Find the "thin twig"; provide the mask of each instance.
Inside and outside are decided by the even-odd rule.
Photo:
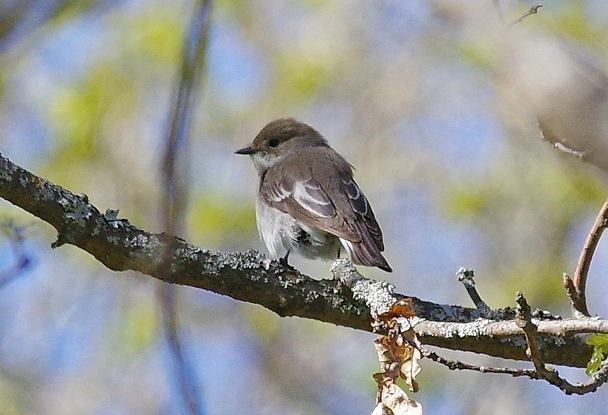
[[[587,315],[580,310],[586,310],[586,306],[581,300],[572,279],[568,274],[564,273],[563,276],[563,285],[565,289],[570,302],[573,317],[578,318],[586,317]]]
[[[516,296],[517,308],[517,315],[516,320],[519,326],[523,329],[528,347],[527,354],[535,367],[535,374],[534,379],[542,379],[562,390],[566,395],[577,394],[581,395],[596,391],[600,386],[608,381],[608,359],[602,363],[600,369],[593,374],[588,382],[584,383],[572,384],[565,379],[559,376],[559,372],[554,368],[546,366],[538,348],[535,337],[537,326],[532,320],[531,308],[521,292],[517,292]]]
[[[453,360],[445,358],[434,352],[425,348],[418,338],[417,335],[411,339],[405,337],[405,340],[420,351],[421,355],[447,367],[449,370],[468,370],[483,373],[508,374],[517,377],[525,376],[536,380],[537,375],[535,370],[529,369],[520,369],[474,365],[462,362],[458,360]]]
[[[537,346],[535,336],[538,326],[532,322],[532,312],[530,307],[522,293],[518,291],[516,295],[517,308],[516,323],[524,332],[524,333],[528,347],[526,351],[527,355],[534,364],[537,371],[542,373],[547,370],[545,367],[544,363]]]
[[[413,339],[414,346],[420,351],[423,356],[443,365],[452,370],[468,370],[483,373],[508,374],[514,377],[526,377],[537,380],[544,380],[558,388],[568,395],[574,394],[581,395],[594,392],[602,385],[608,381],[608,358],[604,361],[600,367],[590,378],[587,382],[583,383],[572,384],[560,377],[558,371],[545,365],[535,340],[536,326],[532,321],[532,311],[522,293],[518,292],[515,297],[518,304],[518,313],[517,318],[518,324],[524,331],[528,347],[527,353],[536,369],[523,369],[492,367],[473,365],[456,360],[446,359],[434,352],[426,349],[417,338]]]
[[[588,274],[594,253],[604,230],[608,225],[608,198],[601,208],[589,233],[585,242],[575,271],[573,275],[572,282],[577,295],[576,300],[573,305],[576,311],[584,315],[589,316],[586,300],[586,285]]]
[[[538,126],[541,132],[541,139],[550,143],[554,148],[563,153],[575,157],[583,162],[592,164],[601,169],[606,169],[603,163],[603,159],[595,157],[588,151],[584,149],[579,149],[572,147],[572,143],[567,142],[566,140],[558,136],[540,117],[538,120]]]
[[[464,268],[460,268],[457,274],[458,281],[462,283],[470,297],[473,302],[478,310],[483,314],[488,314],[491,310],[489,306],[484,302],[476,289],[475,285],[474,276],[474,270]]]
[[[514,25],[521,22],[522,20],[531,15],[539,13],[538,12],[538,11],[543,5],[539,3],[534,5],[525,13],[517,19],[510,24]]]
[[[482,373],[508,374],[514,377],[520,377],[525,376],[536,380],[536,371],[532,369],[519,369],[503,367],[495,367],[474,365],[455,360],[447,359],[428,349],[419,347],[421,354],[425,357],[445,366],[451,370],[465,370],[474,371]]]
[[[414,346],[421,352],[422,356],[442,365],[446,366],[449,370],[464,370],[473,371],[481,373],[506,374],[515,377],[526,377],[535,380],[544,380],[557,387],[568,395],[583,395],[597,391],[598,388],[608,381],[608,360],[604,361],[599,370],[593,374],[587,382],[579,383],[573,385],[557,376],[557,372],[550,372],[554,374],[553,379],[548,379],[540,375],[538,371],[533,369],[520,369],[504,367],[494,367],[479,365],[474,365],[455,360],[448,359],[441,356],[435,352],[427,349],[417,340]]]

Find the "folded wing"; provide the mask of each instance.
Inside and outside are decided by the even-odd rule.
[[[381,253],[384,249],[382,234],[369,203],[353,179],[350,165],[329,147],[325,149],[325,162],[321,163],[317,157],[306,157],[306,154],[299,153],[289,157],[305,157],[310,163],[293,163],[287,158],[282,163],[290,163],[290,169],[272,168],[268,170],[260,185],[260,191],[268,203],[275,208],[292,216],[303,223],[323,230],[340,238],[344,246],[355,263],[370,266],[376,266],[388,271],[392,270]]]

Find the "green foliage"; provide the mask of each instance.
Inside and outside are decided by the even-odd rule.
[[[281,97],[281,101],[285,101],[295,103],[305,101],[316,95],[324,89],[330,80],[328,73],[329,68],[326,62],[322,62],[310,56],[306,56],[302,54],[285,53],[280,55],[275,63],[276,67],[275,83],[274,86],[277,92]]]
[[[49,123],[56,132],[56,140],[51,157],[47,159],[47,169],[53,173],[52,177],[67,187],[80,185],[82,178],[87,176],[87,172],[98,163],[106,164],[105,137],[109,129],[115,127],[131,112],[136,100],[136,92],[129,77],[114,66],[101,64],[91,71],[79,82],[60,90],[49,109]]]
[[[141,301],[127,306],[120,315],[120,319],[115,337],[116,341],[115,345],[128,353],[139,353],[146,348],[155,340],[157,332],[157,316],[154,301]]]
[[[260,341],[266,342],[271,341],[279,336],[281,328],[281,324],[280,319],[275,316],[270,314],[268,310],[253,306],[246,305],[247,309],[246,313],[244,314],[251,328],[253,333],[257,336]]]
[[[9,382],[5,382],[3,378],[0,381],[0,414],[5,415],[20,415],[26,413],[20,409],[20,399],[18,393],[15,389]]]
[[[383,189],[388,194],[398,194],[400,186],[423,186],[431,194],[440,194],[443,212],[466,230],[466,238],[476,238],[477,253],[458,251],[459,260],[480,268],[478,283],[483,297],[493,306],[512,305],[514,290],[522,290],[533,305],[552,310],[567,304],[560,278],[579,251],[571,246],[573,229],[585,228],[606,195],[606,186],[575,158],[560,157],[546,144],[539,150],[537,130],[523,134],[522,119],[500,106],[495,73],[510,57],[490,31],[461,26],[476,13],[449,15],[449,8],[400,7],[401,1],[375,5],[314,0],[274,3],[221,0],[213,4],[211,43],[230,52],[211,54],[208,66],[217,77],[200,91],[192,125],[198,130],[194,137],[208,142],[234,139],[233,149],[251,139],[256,127],[275,116],[292,114],[315,123],[329,114],[318,126],[324,131],[344,131],[353,136],[371,137],[364,157],[383,163],[374,150],[385,143],[371,139],[391,135],[399,147],[410,148],[410,141],[425,143],[426,153],[402,151],[397,169],[387,162],[385,173],[396,187]],[[38,97],[49,97],[44,135],[46,154],[39,155],[46,168],[34,171],[76,192],[85,192],[99,208],[118,208],[132,223],[152,231],[160,231],[158,217],[161,142],[175,89],[182,44],[193,3],[152,1],[97,8],[94,13],[83,14],[98,2],[67,0],[41,32],[45,42],[26,39],[0,63],[0,90],[4,119],[15,111],[24,111]],[[91,414],[106,406],[83,406],[82,402],[116,400],[118,411],[137,413],[167,411],[166,375],[149,363],[159,359],[153,346],[160,324],[152,291],[142,278],[100,274],[99,280],[119,281],[110,328],[98,334],[109,348],[88,361],[92,367],[55,372],[53,360],[32,360],[54,371],[47,379],[35,378],[10,366],[12,377],[0,376],[0,414],[31,413],[32,405],[18,401],[32,395],[36,408],[64,404],[53,412],[71,411],[72,401],[52,396],[78,396],[78,411]],[[372,376],[378,362],[369,359],[372,344],[362,347],[366,332],[349,343],[350,333],[326,324],[276,317],[260,307],[243,305],[240,316],[216,312],[216,302],[205,303],[193,289],[181,308],[195,316],[188,322],[197,353],[206,353],[207,340],[226,347],[216,360],[217,367],[234,367],[231,351],[251,347],[249,336],[227,336],[214,328],[246,320],[256,335],[254,346],[279,356],[285,344],[294,357],[280,368],[286,372],[302,366],[320,368],[322,383],[309,382],[296,389],[298,396],[313,397],[312,388],[347,390],[343,386],[374,393]],[[189,241],[210,249],[239,250],[261,245],[255,229],[254,196],[235,195],[232,186],[205,185],[227,172],[220,168],[201,179],[200,193],[194,193],[186,221]],[[449,164],[433,146],[430,134],[443,137],[446,116],[487,103],[476,115],[501,129],[488,158],[484,152],[483,174],[457,169],[466,165],[459,160]],[[605,15],[589,16],[590,2],[562,0],[525,19],[518,27],[539,28],[597,46]],[[80,255],[89,261],[65,261],[49,284],[61,283],[63,274],[85,274],[89,267],[101,268],[95,259],[67,246],[49,255]],[[425,393],[449,395],[450,385],[442,369],[423,369]],[[608,354],[606,335],[590,336],[595,352],[588,371],[593,372]],[[83,35],[83,45],[93,45],[76,65],[62,65],[70,55],[74,33]],[[425,126],[415,138],[400,133],[402,120],[419,113]],[[399,214],[389,218],[376,201],[383,223],[400,223],[402,209],[416,221],[422,209],[395,208]],[[31,216],[8,206],[0,208],[24,223],[33,222]],[[397,285],[405,288],[410,271],[402,265],[403,272],[390,276]],[[516,19],[529,5],[505,11],[505,23]],[[27,111],[15,120],[8,119],[6,141],[15,134],[10,124],[29,119]],[[123,373],[126,366],[134,383],[116,383],[114,373]],[[393,252],[407,251],[401,239],[386,240]],[[55,235],[54,229],[32,226],[50,243]],[[241,372],[265,369],[256,357]],[[18,326],[37,330],[36,322],[23,316]],[[413,229],[411,239],[442,237]],[[451,255],[451,251],[421,255],[419,261]],[[486,413],[470,399],[466,399],[469,413]],[[433,282],[421,288],[420,296],[435,295]],[[61,30],[75,18],[81,24],[77,31]],[[525,413],[525,400],[516,398],[515,412]],[[206,163],[208,153],[192,154],[197,163]],[[214,319],[201,318],[191,310],[204,310]],[[451,302],[462,291],[455,285],[456,292],[445,293]],[[459,137],[458,146],[466,150],[468,137]],[[99,378],[96,388],[77,388]],[[45,257],[39,253],[38,267],[46,267]],[[92,17],[94,31],[82,30]],[[267,376],[283,387],[282,376]],[[504,133],[523,139],[502,141]],[[283,412],[297,411],[291,401]],[[451,77],[436,79],[437,70]],[[31,65],[37,69],[30,78],[27,71]],[[256,388],[251,389],[252,397],[262,396]],[[127,395],[134,403],[119,403]],[[511,389],[504,396],[521,396]],[[486,382],[486,377],[475,375],[476,381]],[[256,77],[240,77],[247,70]],[[471,134],[484,133],[472,127]]]
[[[511,163],[497,163],[488,176],[463,180],[459,178],[448,185],[442,195],[445,212],[450,216],[456,218],[471,217],[513,209],[512,204],[535,206],[537,212],[542,208],[557,222],[567,222],[577,213],[603,201],[606,187],[586,170],[546,158],[521,159]],[[514,154],[505,154],[504,158],[512,157]]]
[[[0,66],[0,98],[4,93],[4,86],[6,79],[6,73]]]
[[[548,252],[535,252],[537,259],[528,257],[515,259],[509,264],[505,264],[497,269],[495,273],[488,278],[486,283],[491,292],[485,295],[490,302],[498,301],[501,306],[513,305],[515,291],[522,291],[530,303],[539,308],[550,308],[556,313],[561,313],[561,310],[567,311],[567,304],[566,297],[561,280],[564,270],[567,270],[567,264],[563,254],[548,250]]]
[[[183,28],[179,20],[168,15],[161,10],[155,10],[137,16],[133,19],[129,21],[129,26],[126,31],[127,39],[127,49],[136,53],[138,57],[145,58],[158,63],[173,65],[177,65],[181,56],[182,40],[182,34]]]
[[[550,17],[550,19],[544,18],[538,21],[544,23],[547,27],[556,32],[561,33],[578,40],[584,43],[593,44],[603,40],[606,36],[605,30],[596,26],[586,11],[587,2],[575,1],[565,3],[565,7],[561,9],[559,13]]]
[[[256,235],[255,226],[255,210],[251,201],[244,203],[235,203],[227,198],[222,194],[199,194],[193,200],[187,220],[187,228],[195,240],[201,240],[216,247],[229,246],[235,241],[244,240],[243,235]]]
[[[604,359],[608,356],[608,335],[604,334],[592,334],[587,338],[586,343],[594,347],[594,351],[586,369],[586,374],[591,375],[596,372],[599,368]]]
[[[605,198],[606,186],[588,169],[583,169],[575,160],[559,157],[547,146],[535,148],[534,143],[513,141],[499,153],[497,160],[482,177],[468,173],[457,176],[441,193],[441,205],[449,218],[477,229],[478,246],[485,261],[482,267],[487,274],[491,274],[492,292],[486,295],[488,301],[499,304],[512,304],[515,287],[525,293],[536,306],[554,308],[566,304],[560,276],[565,272],[571,272],[573,252],[570,245],[573,227],[581,225],[580,218],[590,216],[590,222]],[[530,148],[527,152],[523,150],[520,145]]]
[[[49,22],[52,25],[59,25],[68,22],[72,19],[77,18],[84,13],[94,7],[98,2],[94,0],[69,0],[67,1],[59,2],[59,6],[54,10],[54,14],[52,18]]]
[[[465,61],[468,64],[476,68],[482,69],[486,69],[496,65],[500,58],[498,51],[494,44],[490,39],[484,38],[478,38],[480,39],[468,40],[467,42],[463,42],[458,45],[458,49],[459,57]]]
[[[242,14],[242,12],[246,9],[247,5],[246,3],[239,0],[220,0],[215,2],[214,7],[216,14],[222,17],[229,18],[234,18]]]
[[[100,125],[115,100],[121,100],[128,96],[125,92],[129,90],[129,80],[123,75],[110,66],[99,66],[87,75],[85,79],[72,88],[64,89],[54,101],[54,105],[51,114],[51,119],[58,131],[58,137],[60,142],[59,153],[69,152],[76,152],[79,157],[89,158],[95,155],[95,145],[96,137],[99,132]]]

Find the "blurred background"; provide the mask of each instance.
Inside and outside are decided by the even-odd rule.
[[[527,93],[514,86],[521,74],[510,70],[511,36],[521,36],[525,45],[538,37],[569,46],[596,73],[603,74],[608,66],[608,3],[604,1],[548,0],[537,13],[510,27],[532,4],[523,1],[387,0],[368,2],[348,0],[237,1],[220,0],[213,2],[206,68],[195,104],[187,163],[189,194],[184,239],[212,250],[239,251],[254,248],[266,252],[256,233],[254,208],[256,177],[250,160],[232,153],[247,144],[269,120],[291,115],[316,127],[356,168],[355,177],[373,206],[385,236],[386,256],[395,271],[391,275],[375,269],[361,270],[370,278],[389,280],[402,293],[441,303],[473,306],[454,275],[460,266],[475,268],[479,292],[492,308],[514,306],[514,292],[522,290],[532,305],[566,316],[571,312],[561,282],[563,272],[572,273],[589,228],[608,193],[607,174],[543,143],[534,112],[517,100]],[[193,1],[127,0],[5,0],[0,3],[0,151],[17,164],[76,193],[85,193],[98,209],[120,209],[120,216],[149,232],[161,232],[161,157],[178,79],[182,43],[195,7]],[[155,280],[137,273],[113,273],[72,245],[51,250],[55,229],[1,200],[4,236],[0,243],[0,269],[8,270],[20,258],[28,258],[29,265],[0,287],[0,414],[186,414],[162,337]],[[376,391],[372,376],[378,369],[372,334],[297,318],[280,318],[265,309],[199,290],[179,287],[177,307],[187,360],[197,378],[206,414],[363,414],[372,412]],[[568,397],[546,383],[486,374],[454,372],[425,360],[418,380],[422,391],[413,396],[430,414],[605,413],[608,387],[585,397]],[[601,241],[587,284],[590,312],[607,316],[607,241]],[[309,276],[330,278],[329,264],[293,258],[293,264]],[[515,364],[481,356],[440,351],[445,356],[484,365]],[[583,371],[562,368],[560,372],[575,380],[585,380]]]

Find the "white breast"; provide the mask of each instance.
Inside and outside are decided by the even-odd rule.
[[[289,215],[270,206],[259,196],[256,202],[256,216],[258,231],[272,258],[277,259],[285,257],[288,251],[296,253],[310,259],[317,259],[333,260],[338,257],[340,250],[340,240],[335,236],[306,224],[298,221]],[[302,239],[303,232],[309,236]]]
[[[256,201],[256,219],[258,231],[272,258],[277,259],[284,257],[291,248],[291,241],[297,239],[297,225],[295,219],[288,215],[270,206],[259,196]]]

